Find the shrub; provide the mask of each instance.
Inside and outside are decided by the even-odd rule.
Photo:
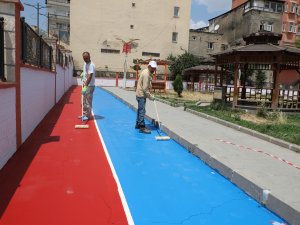
[[[215,100],[211,103],[210,107],[211,109],[219,111],[220,110],[226,110],[227,108],[226,104],[224,102],[216,101]]]
[[[279,110],[275,110],[275,111],[268,113],[268,119],[274,121],[274,122],[279,124],[283,124],[287,123],[287,117],[286,113],[283,112]]]
[[[268,117],[268,111],[266,105],[263,103],[262,103],[258,106],[256,115],[259,117],[266,118]]]
[[[183,90],[183,86],[182,77],[181,75],[177,75],[175,79],[172,84],[175,92],[177,93],[180,98],[181,96],[181,94]]]

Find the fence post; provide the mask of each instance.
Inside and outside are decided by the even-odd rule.
[[[40,35],[38,39],[39,41],[39,53],[38,62],[38,66],[44,68],[43,61],[43,42],[42,35]]]
[[[4,69],[4,19],[2,16],[0,19],[0,77],[1,81],[5,81],[6,79],[5,80]]]
[[[25,21],[25,17],[22,17],[21,20],[21,59],[23,62],[24,64],[26,61],[26,47],[27,49],[26,44],[27,46],[26,37],[26,32]]]
[[[49,59],[49,69],[52,70],[52,61],[53,49],[51,45],[49,51],[49,57],[48,55]]]

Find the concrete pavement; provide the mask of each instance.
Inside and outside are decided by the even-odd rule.
[[[163,130],[172,138],[178,142],[206,163],[258,201],[293,225],[300,225],[300,154],[297,153],[299,146],[291,145],[281,145],[270,142],[238,130],[207,119],[183,110],[182,108],[176,108],[160,102],[157,102],[158,111]],[[135,92],[129,91],[114,87],[103,88],[111,93],[128,105],[132,108],[136,110],[137,104],[135,97]],[[147,100],[147,105],[146,112],[148,119],[155,119],[156,115],[153,102]],[[134,130],[135,121],[131,121]]]

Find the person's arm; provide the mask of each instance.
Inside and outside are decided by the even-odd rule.
[[[87,86],[88,86],[92,78],[93,74],[94,73],[90,73],[90,75],[89,73],[86,81],[84,85]]]
[[[150,92],[151,85],[150,84],[150,79],[149,75],[147,76],[143,76],[142,88],[147,98],[152,99],[152,96]]]
[[[91,80],[93,75],[94,75],[94,70],[93,65],[90,65],[88,71],[86,72],[88,72],[87,76],[87,80],[85,82],[85,86],[88,86]]]

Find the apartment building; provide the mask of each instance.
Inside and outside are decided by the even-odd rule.
[[[243,4],[249,0],[232,0],[232,9],[233,9]]]
[[[223,35],[218,33],[218,31],[214,31],[210,32],[207,26],[203,28],[197,29],[190,29],[189,43],[189,47],[188,52],[200,58],[209,58],[212,54],[217,53],[227,48],[227,44],[225,43],[224,42],[222,37]]]
[[[67,44],[69,43],[70,33],[70,0],[45,0],[45,3],[47,7],[48,15],[48,31],[50,36],[52,36],[57,37],[58,41]]]
[[[284,1],[278,0],[264,1],[266,0],[248,0],[242,4],[221,15],[216,17],[209,20],[209,30],[213,31],[217,25],[218,29],[218,32],[223,34],[223,41],[228,43],[230,47],[231,46],[244,45],[243,37],[259,31],[268,31],[276,33],[281,33],[282,29],[282,17],[284,9]]]
[[[125,56],[123,52],[124,43],[130,42],[131,51],[127,56],[128,68],[133,65],[133,59],[165,59],[171,54],[176,55],[181,54],[188,50],[191,0],[162,0],[141,0],[137,1],[133,0],[86,0],[84,1],[71,1],[70,6],[70,29],[71,33],[70,40],[70,45],[74,59],[76,69],[81,69],[82,65],[82,51],[89,51],[91,54],[91,58],[95,64],[98,71],[118,71],[122,73]]]
[[[299,9],[300,0],[286,0],[284,6],[284,10],[282,20],[282,39],[281,43],[282,45],[295,46],[297,41],[299,41],[300,35],[300,7]]]
[[[282,36],[281,45],[286,45],[294,47],[297,41],[300,41],[300,7],[299,9],[300,0],[284,0],[276,2],[274,1],[259,1],[253,0],[248,4],[250,4],[262,7],[265,4],[264,8],[268,8],[270,10],[274,12],[282,11],[282,29],[280,33],[282,33]],[[232,0],[232,9],[238,7],[248,1],[246,0]],[[283,4],[283,9],[281,5],[281,4]],[[270,29],[270,27],[266,29]]]

